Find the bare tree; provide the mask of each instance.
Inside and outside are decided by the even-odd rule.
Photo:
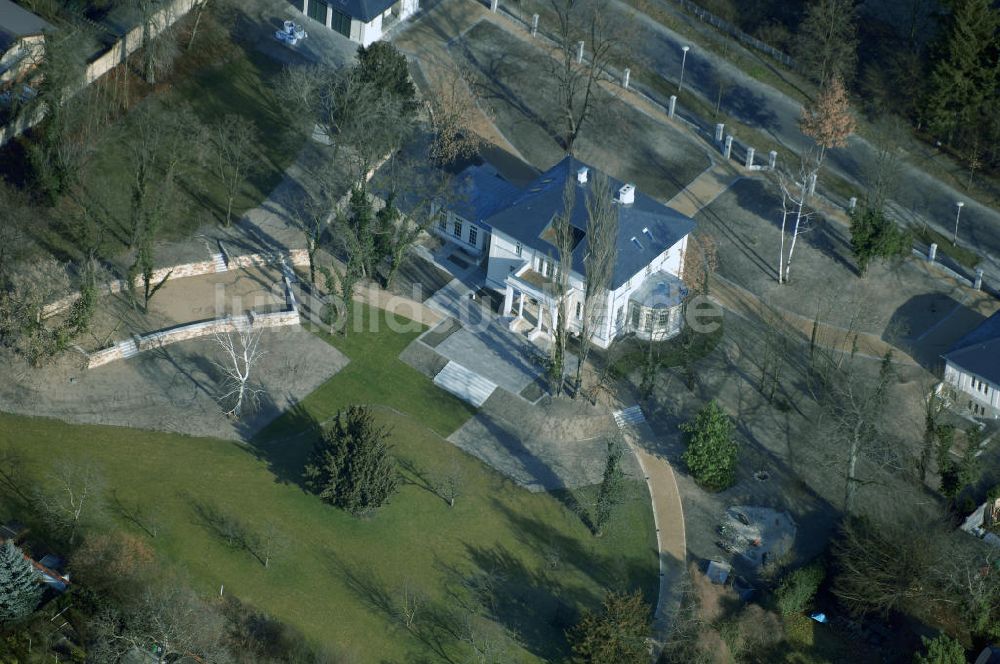
[[[100,470],[91,462],[63,459],[55,462],[48,476],[50,488],[46,489],[39,488],[34,496],[36,506],[48,525],[67,538],[71,545],[75,543],[79,529],[84,522],[96,516],[103,508],[105,480]]]
[[[570,275],[573,269],[574,231],[571,221],[576,200],[575,183],[571,178],[567,178],[563,195],[562,210],[552,219],[552,234],[559,256],[557,271],[554,279],[557,302],[556,324],[554,332],[555,338],[552,346],[551,365],[551,377],[556,397],[561,394],[564,386],[566,350],[568,338],[568,301],[570,294]]]
[[[857,58],[857,29],[855,21],[856,11],[855,0],[816,0],[807,8],[805,17],[800,25],[797,40],[796,56],[802,68],[821,84],[825,84],[831,76],[838,74],[846,79],[852,78]]]
[[[399,590],[398,609],[399,617],[406,629],[413,630],[418,615],[428,602],[426,594],[419,588],[414,583],[411,579],[406,578]]]
[[[873,153],[863,165],[862,175],[865,188],[865,206],[882,213],[890,197],[894,195],[898,186],[900,173],[899,148],[904,129],[901,120],[894,116],[884,115],[877,119],[873,125],[874,135],[871,141]]]
[[[454,458],[445,471],[441,473],[435,487],[435,492],[453,508],[456,500],[461,494],[466,480],[466,474],[460,463]]]
[[[235,332],[217,333],[215,337],[216,343],[223,353],[224,361],[214,363],[223,375],[222,393],[219,400],[227,417],[237,419],[255,408],[264,390],[251,383],[252,373],[260,360],[266,353],[259,345],[263,330],[254,328],[249,324],[242,324]]]
[[[582,368],[588,358],[594,333],[606,323],[607,300],[617,256],[618,212],[615,206],[607,177],[598,172],[593,179],[593,184],[586,201],[588,220],[586,233],[587,253],[584,259],[585,279],[584,306],[580,337],[580,352],[575,380],[574,394],[579,394],[582,386]]]
[[[710,277],[717,270],[719,262],[717,244],[712,236],[704,233],[692,233],[687,239],[685,252],[683,257],[682,276],[684,282],[692,294],[707,294],[710,289]]]
[[[562,146],[567,153],[572,154],[575,144],[592,112],[600,76],[605,73],[619,51],[623,26],[616,23],[604,3],[594,0],[549,0],[549,5],[556,20],[555,45],[551,58],[544,61],[549,70],[549,79],[553,81],[560,115],[559,123],[563,126],[561,137]],[[584,42],[585,56],[581,62],[577,62],[578,46],[579,42]]]
[[[777,179],[782,199],[782,216],[780,238],[778,274],[778,283],[785,283],[789,280],[791,263],[799,235],[812,229],[813,210],[808,207],[812,179],[816,176],[819,166],[815,153],[810,151],[802,159],[798,173],[794,176],[784,171],[777,172]],[[791,238],[786,256],[786,236],[789,220],[791,220]]]
[[[482,104],[468,75],[458,68],[450,68],[431,83],[431,90],[426,101],[431,128],[434,137],[430,150],[431,160],[438,164],[447,164],[476,155],[486,141],[475,130],[476,125],[483,120],[490,121],[491,117]]]
[[[245,117],[237,114],[227,114],[216,127],[213,135],[216,160],[217,173],[224,186],[226,198],[225,226],[229,226],[231,222],[233,205],[245,181],[251,172],[256,162],[254,147],[258,137],[256,125]]]

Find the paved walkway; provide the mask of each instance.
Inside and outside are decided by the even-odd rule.
[[[701,209],[708,205],[741,178],[732,166],[724,162],[716,162],[713,158],[713,164],[675,196],[667,202],[668,206],[690,217],[694,217]]]
[[[646,421],[622,426],[623,435],[638,462],[650,493],[657,542],[659,562],[659,591],[653,626],[653,661],[657,660],[669,635],[671,619],[679,606],[680,595],[677,591],[686,569],[687,545],[683,509],[676,480],[672,468],[667,460],[654,452],[658,447],[655,434]]]

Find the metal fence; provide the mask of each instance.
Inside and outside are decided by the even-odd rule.
[[[771,57],[786,66],[793,69],[796,67],[794,59],[787,54],[744,32],[737,26],[719,17],[689,0],[671,0],[701,20],[730,35],[742,43]]]

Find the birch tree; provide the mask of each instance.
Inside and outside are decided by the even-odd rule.
[[[579,394],[582,386],[582,370],[591,349],[593,335],[605,325],[607,302],[617,256],[618,214],[607,176],[601,173],[596,173],[586,200],[588,220],[586,234],[587,252],[584,258],[585,278],[584,307],[580,338],[580,352],[574,385],[574,395]]]
[[[815,176],[818,169],[818,163],[810,153],[803,160],[797,175],[793,176],[785,172],[779,172],[777,176],[781,197],[781,222],[778,273],[778,284],[788,283],[791,263],[799,235],[812,229],[813,210],[808,207],[811,179]],[[786,236],[790,224],[791,237],[786,255]]]
[[[259,361],[267,352],[259,347],[263,330],[254,328],[248,324],[243,324],[234,332],[221,332],[214,335],[216,343],[223,353],[223,361],[214,363],[223,376],[221,395],[219,400],[227,417],[237,419],[255,408],[264,390],[251,383],[251,377]]]
[[[37,489],[35,496],[35,504],[49,526],[67,538],[70,545],[74,544],[81,525],[96,515],[103,507],[105,481],[103,475],[95,465],[89,462],[80,462],[73,460],[63,459],[54,463],[48,476],[49,484],[48,489]]]
[[[831,76],[836,74],[848,79],[853,75],[857,57],[857,48],[858,42],[856,20],[857,9],[854,0],[815,0],[807,9],[797,36],[796,57],[803,69],[821,84],[825,84]]]

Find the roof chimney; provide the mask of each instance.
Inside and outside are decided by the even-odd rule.
[[[618,190],[618,201],[623,205],[630,205],[634,203],[635,186],[632,184],[625,184]]]
[[[578,168],[577,175],[577,182],[580,184],[586,184],[588,181],[589,168],[585,166]]]

